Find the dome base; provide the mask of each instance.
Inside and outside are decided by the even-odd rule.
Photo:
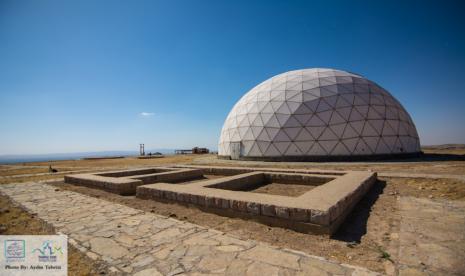
[[[394,160],[405,161],[406,158],[417,158],[422,156],[424,152],[415,152],[413,153],[408,153],[386,154],[365,155],[337,156],[338,155],[330,156],[326,155],[318,156],[283,156],[265,157],[267,156],[259,157],[243,156],[236,160],[243,161],[254,161],[277,162],[345,162],[368,161],[377,161]],[[232,160],[230,156],[222,155],[218,155],[218,159]]]

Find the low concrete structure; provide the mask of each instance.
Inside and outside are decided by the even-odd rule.
[[[362,197],[376,180],[376,173],[352,171],[345,172],[337,171],[304,170],[257,168],[189,166],[179,166],[177,167],[159,167],[105,172],[101,173],[69,175],[65,176],[65,182],[104,190],[122,195],[129,195],[136,194],[138,198],[174,201],[184,204],[192,204],[206,211],[232,217],[241,217],[255,220],[270,225],[293,229],[297,231],[324,234],[333,234],[355,205]],[[298,185],[303,191],[299,195],[260,193],[253,191],[270,184],[279,185]],[[193,180],[202,180],[206,175],[220,175],[224,177],[188,183],[181,183]],[[179,182],[183,185],[172,185]],[[284,190],[289,189],[285,186]]]
[[[102,189],[114,193],[122,195],[131,195],[136,193],[136,187],[141,185],[159,182],[166,182],[170,183],[190,180],[200,178],[203,176],[202,170],[185,168],[169,168],[160,167],[156,168],[148,168],[105,172],[103,173],[95,173],[68,175],[64,177],[66,183],[80,185],[89,187]]]
[[[297,231],[324,234],[333,234],[355,205],[376,181],[376,173],[351,171],[344,172],[316,174],[312,171],[299,170],[300,174],[292,171],[257,168],[242,168],[238,169],[211,167],[198,167],[204,172],[220,174],[237,174],[229,176],[182,185],[175,185],[164,183],[145,185],[137,187],[137,197],[146,199],[167,200],[196,205],[208,211],[234,217],[243,217],[257,220],[270,225],[291,228]],[[309,191],[297,197],[255,193],[249,192],[254,187],[264,185],[273,181],[284,183],[290,182],[317,186]]]
[[[108,177],[92,174],[78,174],[74,175],[65,175],[64,179],[65,183],[67,183],[84,186],[92,188],[97,188],[111,192],[123,195],[128,195],[133,193],[137,186],[143,185],[143,181],[137,180],[124,178],[120,178]]]

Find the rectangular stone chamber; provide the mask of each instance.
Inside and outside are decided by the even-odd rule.
[[[333,179],[334,178],[301,174],[285,173],[270,173],[257,174],[253,177],[248,177],[243,180],[245,181],[237,181],[240,179],[236,179],[232,182],[230,181],[226,181],[207,186],[209,188],[213,188],[237,191],[245,191],[257,193],[282,195],[287,196],[295,196],[300,195],[309,190],[315,187],[323,184]]]
[[[66,175],[64,178],[65,183],[84,186],[92,188],[96,188],[121,195],[134,195],[136,192],[136,188],[141,185],[160,182],[171,183],[200,179],[204,176],[202,170],[189,168],[172,168],[158,167],[156,168],[149,168],[125,170],[97,173]]]
[[[376,173],[352,171],[345,172],[333,171],[291,170],[257,168],[240,168],[193,166],[188,167],[198,169],[205,174],[218,174],[225,175],[225,177],[195,182],[182,185],[175,185],[167,183],[160,183],[137,186],[136,193],[137,198],[175,202],[195,206],[205,211],[219,214],[224,216],[237,217],[255,220],[268,225],[289,228],[300,232],[330,235],[334,233],[356,204],[365,194],[376,181]],[[309,186],[312,187],[298,195],[282,195],[263,192],[253,192],[272,183]]]

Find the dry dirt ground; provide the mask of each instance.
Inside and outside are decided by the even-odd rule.
[[[420,198],[454,200],[465,201],[465,182],[455,179],[395,178],[380,177],[376,184],[355,208],[337,233],[330,238],[322,236],[304,234],[276,227],[270,227],[257,222],[234,218],[229,218],[205,212],[192,206],[138,199],[131,196],[120,196],[99,190],[65,184],[61,182],[54,183],[58,188],[72,190],[95,197],[120,203],[143,210],[188,221],[242,237],[262,241],[279,246],[304,251],[311,254],[342,262],[365,267],[380,272],[389,271],[398,256],[400,219],[398,201],[400,197],[409,196]],[[198,164],[221,165],[229,164],[251,166],[334,169],[341,170],[368,170],[386,172],[394,172],[465,175],[465,149],[428,149],[426,158],[403,162],[393,161],[389,162],[319,163],[284,163],[219,161],[212,155],[198,157],[190,155],[141,160],[133,158],[119,159],[48,162],[25,164],[25,170],[18,170],[17,173],[28,174],[26,166],[37,166],[47,168],[49,164],[58,169],[95,169],[124,168],[140,166],[153,166],[175,164]],[[15,182],[56,178],[56,175],[29,176],[15,179]],[[13,224],[14,233],[23,233],[20,227]],[[0,178],[0,183],[12,182],[11,179]],[[0,166],[0,171],[13,169],[10,167]],[[35,221],[25,213],[26,220]],[[12,208],[7,202],[5,208]],[[276,191],[277,187],[271,187]]]
[[[12,166],[13,165],[0,165],[0,184],[3,184],[15,182],[38,181],[62,177],[65,172],[72,171],[87,170],[98,170],[121,169],[125,169],[135,167],[155,166],[188,163],[192,162],[197,156],[191,155],[177,155],[175,156],[167,156],[163,158],[149,159],[128,158],[118,159],[81,160],[71,160],[59,161],[39,162],[23,163]],[[57,173],[48,173],[49,167],[50,166],[58,171]]]
[[[31,174],[42,173],[46,173],[49,171],[48,168],[42,167],[35,167],[29,168],[31,167],[26,167],[22,168],[20,167],[15,169],[9,168],[1,169],[0,172],[0,176],[10,176],[22,174]]]
[[[310,169],[343,170],[370,170],[378,172],[413,173],[426,173],[458,175],[465,175],[465,147],[457,149],[435,149],[429,148],[424,150],[425,154],[421,157],[417,158],[383,161],[363,162],[274,162],[252,161],[235,161],[219,159],[211,155],[196,158],[193,162],[198,165],[236,166],[257,167],[266,167]]]
[[[294,184],[271,183],[259,187],[250,191],[250,192],[268,194],[287,196],[293,197],[297,197],[311,190],[317,186],[306,185]]]

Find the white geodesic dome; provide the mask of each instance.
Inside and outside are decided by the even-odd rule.
[[[414,123],[402,105],[388,92],[373,82],[359,75],[339,70],[315,68],[291,71],[272,77],[253,88],[238,101],[229,114],[224,124],[219,142],[218,153],[220,157],[231,157],[235,159],[290,159],[294,158],[299,159],[318,159],[318,157],[344,157],[381,156],[420,153],[419,138]]]

